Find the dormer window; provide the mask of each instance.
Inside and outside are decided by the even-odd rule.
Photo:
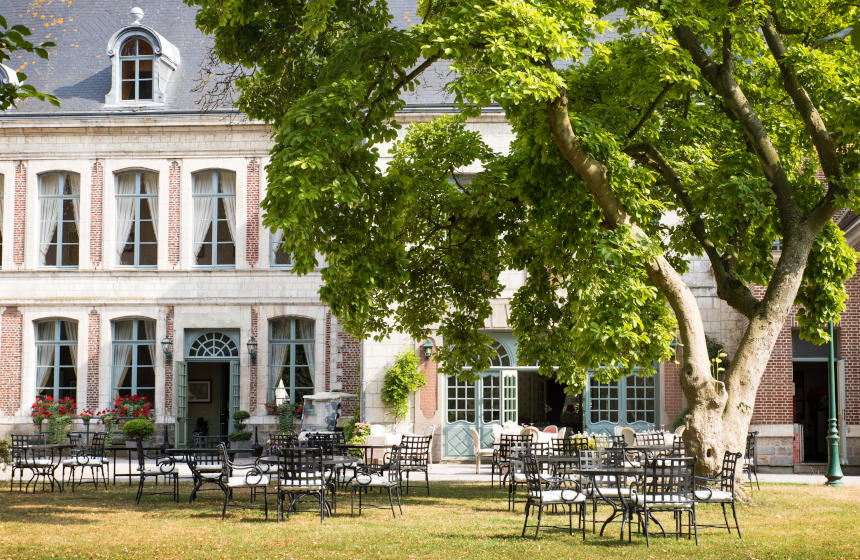
[[[113,108],[136,108],[156,104],[163,104],[168,100],[170,80],[180,63],[179,52],[177,48],[153,29],[140,23],[144,12],[139,8],[133,8],[131,14],[134,20],[132,24],[122,28],[111,37],[108,43],[107,53],[111,59],[111,89],[105,97],[105,106]]]
[[[121,97],[123,101],[131,100],[152,101],[153,97],[153,70],[155,59],[152,46],[149,42],[141,38],[132,38],[125,41],[120,51],[121,79]]]

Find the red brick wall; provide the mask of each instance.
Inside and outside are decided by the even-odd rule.
[[[860,274],[856,274],[845,283],[848,295],[848,307],[841,317],[840,328],[841,343],[840,348],[841,358],[845,360],[845,407],[846,424],[860,425]],[[840,434],[843,438],[846,434]]]
[[[90,222],[90,258],[93,268],[99,268],[102,263],[103,210],[104,171],[102,161],[97,159],[92,166],[91,177],[91,199]]]
[[[24,254],[26,235],[26,204],[27,184],[26,167],[23,161],[19,161],[15,168],[15,199],[13,233],[13,263],[19,267],[23,265],[24,261]]]
[[[246,258],[247,262],[251,268],[255,267],[259,259],[260,211],[259,205],[260,201],[260,193],[259,189],[260,181],[260,162],[255,158],[249,160],[247,168],[247,189],[246,202],[247,210],[246,233]]]
[[[671,425],[680,414],[684,408],[684,400],[679,378],[683,349],[678,345],[677,350],[676,360],[663,362],[663,393],[661,396],[666,417],[660,419],[660,423],[666,426]]]
[[[250,403],[249,407],[251,414],[256,414],[256,411],[258,399],[257,395],[258,387],[258,366],[254,363],[250,363]],[[258,330],[259,316],[256,308],[252,307],[251,310],[251,316],[250,335],[256,339],[258,336]]]
[[[437,393],[438,389],[437,368],[437,364],[432,356],[424,359],[423,348],[419,346],[421,364],[420,369],[424,374],[428,384],[419,389],[418,398],[419,407],[425,418],[432,418],[435,414],[437,409],[438,397]]]
[[[22,345],[23,317],[18,307],[6,307],[0,319],[0,415],[14,415],[20,407],[21,395],[22,367]]]
[[[99,383],[100,341],[100,314],[96,309],[92,309],[89,314],[88,329],[88,343],[87,376],[86,407],[92,410],[98,409]]]
[[[793,422],[793,374],[792,351],[792,337],[791,333],[794,322],[794,310],[778,336],[758,388],[751,423],[758,424],[789,424]]]
[[[168,190],[169,194],[168,209],[168,261],[171,266],[175,267],[179,264],[180,254],[181,183],[181,166],[179,162],[174,160],[170,164],[168,178]]]
[[[336,380],[340,382],[342,391],[358,395],[360,390],[360,374],[361,346],[359,340],[340,329],[337,334],[337,345]],[[354,416],[358,401],[357,397],[342,400],[341,416]]]
[[[164,409],[166,415],[175,414],[173,410],[174,380],[173,360],[165,362],[165,402]],[[174,344],[174,355],[181,354],[182,350],[176,347],[174,332],[174,309],[172,306],[168,308],[166,318],[166,335]]]

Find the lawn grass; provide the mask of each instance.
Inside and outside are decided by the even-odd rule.
[[[857,517],[860,507],[860,486],[836,488],[796,485],[766,485],[738,510],[744,540],[718,529],[701,530],[698,549],[692,541],[658,538],[646,549],[644,538],[634,534],[632,543],[618,541],[618,525],[611,526],[604,537],[587,532],[585,544],[578,533],[571,537],[565,532],[542,532],[538,541],[520,538],[524,511],[521,503],[514,514],[507,511],[504,491],[486,484],[433,483],[431,497],[422,494],[421,488],[405,498],[404,515],[393,520],[388,510],[366,510],[361,517],[349,517],[349,496],[340,495],[337,514],[320,525],[319,516],[309,511],[300,512],[284,522],[264,521],[262,511],[230,511],[225,521],[220,520],[220,492],[205,492],[195,504],[173,503],[168,496],[145,496],[140,506],[134,505],[134,493],[126,485],[96,492],[90,487],[75,492],[24,494],[0,490],[0,559],[49,558],[132,558],[139,560],[186,558],[266,558],[338,559],[343,558],[661,558],[770,558],[860,558],[860,544]],[[722,520],[718,507],[704,506],[698,509],[700,523]],[[191,486],[183,483],[180,495],[187,497]],[[551,518],[547,522],[566,522],[566,517]]]

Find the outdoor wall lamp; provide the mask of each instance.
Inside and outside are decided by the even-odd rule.
[[[161,342],[162,349],[165,356],[166,361],[169,362],[172,360],[173,344],[172,340],[166,336]]]
[[[428,338],[427,340],[422,346],[424,352],[424,356],[426,359],[430,359],[432,355],[433,348],[433,344],[431,340]]]
[[[255,337],[252,335],[250,339],[248,340],[247,345],[248,353],[252,364],[256,366],[257,360],[257,351],[258,345]]]

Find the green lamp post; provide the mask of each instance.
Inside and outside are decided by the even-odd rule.
[[[833,486],[839,486],[843,485],[842,479],[843,475],[840,464],[839,451],[839,437],[837,423],[836,392],[835,366],[834,353],[834,342],[833,323],[829,322],[829,332],[830,338],[828,364],[828,382],[829,404],[828,433],[826,437],[828,444],[828,459],[827,480],[826,485]]]

